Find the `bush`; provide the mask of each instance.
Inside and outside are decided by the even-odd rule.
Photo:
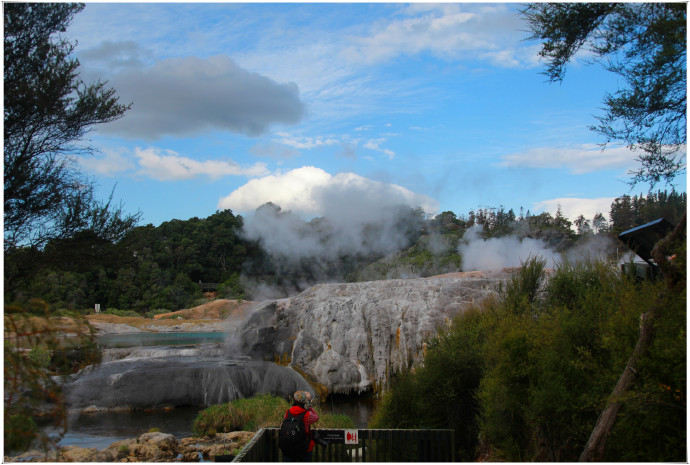
[[[23,414],[6,415],[4,425],[4,441],[5,453],[16,451],[21,451],[26,450],[37,435],[38,431],[38,427],[31,417]]]
[[[484,300],[479,309],[470,310],[455,319],[451,327],[442,331],[428,343],[423,366],[395,375],[369,425],[380,428],[455,428],[457,455],[461,460],[475,460],[479,457],[510,461],[576,461],[627,362],[638,339],[640,315],[654,306],[663,309],[649,352],[639,361],[636,383],[622,400],[624,404],[609,438],[604,459],[608,461],[686,461],[686,290],[670,292],[663,283],[635,282],[621,275],[616,267],[597,262],[563,263],[547,278],[541,260],[531,258],[501,289],[497,298]]]
[[[38,347],[33,347],[30,351],[28,356],[32,363],[39,367],[44,368],[49,368],[51,360],[51,356],[50,352],[42,348]]]
[[[116,308],[108,308],[102,313],[115,315],[121,317],[141,317],[141,314],[133,310],[120,310]]]
[[[144,314],[145,317],[148,318],[152,319],[157,315],[161,314],[170,313],[171,311],[167,309],[163,308],[158,308],[149,311]]]

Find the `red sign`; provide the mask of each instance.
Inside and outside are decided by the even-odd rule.
[[[345,430],[345,444],[358,444],[358,430]]]

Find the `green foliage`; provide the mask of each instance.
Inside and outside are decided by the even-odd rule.
[[[211,431],[220,432],[243,431],[255,431],[267,425],[279,425],[285,412],[290,405],[282,398],[269,395],[258,395],[251,398],[238,399],[229,403],[212,406],[200,412],[193,424],[193,431],[195,435],[202,436],[207,435]]]
[[[352,429],[356,428],[354,421],[348,416],[344,414],[338,414],[321,411],[320,412],[318,408],[314,408],[319,416],[319,420],[317,424],[315,424],[315,428],[331,428]]]
[[[35,347],[30,350],[28,357],[31,362],[37,366],[42,368],[46,368],[50,366],[51,358],[50,352],[40,347]]]
[[[662,179],[669,182],[685,168],[687,77],[687,28],[686,9],[683,4],[650,2],[646,3],[534,3],[522,11],[531,31],[531,38],[543,43],[539,54],[547,63],[546,75],[553,81],[562,81],[568,63],[583,46],[608,70],[621,77],[619,90],[604,97],[605,115],[598,118],[599,124],[591,129],[607,137],[607,142],[617,141],[639,152],[640,167],[634,174],[633,182],[648,182],[653,186]]]
[[[245,291],[241,283],[240,274],[238,273],[233,273],[227,280],[220,284],[218,290],[217,290],[219,298],[230,299],[240,299],[240,300],[245,298]]]
[[[131,310],[120,310],[116,308],[108,308],[102,313],[106,314],[110,314],[122,317],[137,317],[141,316],[140,314],[135,311]]]
[[[67,41],[63,34],[75,15],[85,7],[81,3],[11,3],[4,7],[4,84],[11,90],[4,98],[4,224],[5,251],[27,244],[41,248],[50,239],[74,235],[77,231],[89,231],[104,238],[116,240],[136,223],[140,215],[125,216],[120,208],[112,207],[110,198],[105,204],[94,199],[94,183],[76,168],[72,158],[75,154],[92,152],[91,148],[83,145],[83,138],[94,125],[113,121],[121,117],[129,107],[119,104],[114,90],[106,88],[103,82],[87,83],[79,78],[79,61],[71,56],[75,45]]]
[[[665,191],[659,191],[655,193],[649,192],[645,198],[641,195],[635,196],[623,195],[615,199],[611,206],[610,213],[611,229],[613,233],[617,234],[663,217],[674,225],[678,224],[686,210],[687,200],[687,193],[673,191],[669,193]]]
[[[459,270],[461,265],[461,259],[456,251],[458,239],[457,235],[449,234],[447,235],[437,235],[423,236],[410,248],[383,258],[348,275],[347,280],[352,282],[385,279],[401,279],[418,276],[425,277],[452,272]]]
[[[684,461],[686,446],[686,340],[685,289],[668,295],[663,283],[635,282],[621,275],[616,267],[597,262],[564,263],[547,275],[541,260],[531,258],[501,290],[497,298],[484,301],[481,308],[464,312],[429,342],[423,365],[395,376],[375,413],[370,426],[411,428],[430,427],[456,429],[457,456],[464,460],[475,460],[480,456],[509,461],[573,461],[577,460],[637,341],[639,316],[664,295],[664,316],[660,319],[653,345],[640,364],[637,382],[623,400],[624,405],[608,442],[606,461]]]
[[[249,398],[238,399],[228,403],[211,406],[200,412],[193,424],[192,429],[196,436],[211,436],[220,432],[243,431],[257,431],[263,427],[280,425],[286,411],[291,405],[284,399],[267,394],[262,394]],[[330,428],[354,428],[354,422],[345,415],[320,412],[318,406],[315,409],[320,418],[315,427]]]
[[[23,414],[10,414],[5,411],[4,432],[4,445],[6,453],[10,451],[20,451],[27,450],[33,440],[37,435],[39,430],[36,424],[30,416]]]
[[[151,318],[152,319],[157,315],[163,314],[172,312],[171,311],[171,310],[166,309],[162,308],[164,309],[154,309],[148,312],[146,312],[144,316],[147,318]]]
[[[391,387],[383,397],[379,405],[371,419],[369,425],[370,428],[414,428],[419,425],[421,412],[419,408],[418,400],[421,396],[416,377],[410,370],[404,370],[391,375],[390,380]]]
[[[4,314],[4,424],[6,453],[23,450],[36,440],[46,451],[54,439],[38,430],[32,419],[39,414],[53,427],[60,437],[67,430],[66,409],[61,389],[61,381],[55,376],[71,374],[85,365],[97,364],[100,360],[100,352],[95,342],[94,330],[82,316],[75,319],[74,334],[79,351],[71,350],[63,346],[62,332],[55,324],[49,307],[44,301],[33,300],[28,308],[6,306]]]

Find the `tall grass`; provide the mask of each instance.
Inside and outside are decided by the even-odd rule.
[[[262,394],[249,398],[238,399],[228,403],[212,406],[200,412],[193,424],[193,433],[197,436],[212,436],[218,433],[237,431],[256,431],[264,427],[277,427],[282,422],[285,412],[291,405],[285,399],[267,394]],[[354,422],[345,415],[320,412],[318,406],[315,409],[320,418],[315,427],[328,428],[354,428]]]

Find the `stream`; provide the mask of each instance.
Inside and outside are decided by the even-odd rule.
[[[90,413],[71,412],[68,416],[68,429],[58,445],[75,445],[80,447],[102,449],[117,441],[138,436],[154,428],[179,438],[192,436],[192,422],[203,407],[179,407],[160,409],[149,409],[145,408],[126,411],[106,411]],[[118,334],[98,336],[98,343],[104,350],[104,361],[117,360],[131,352],[130,357],[139,354],[151,354],[155,357],[169,357],[171,361],[177,361],[187,358],[181,355],[191,351],[203,350],[207,353],[223,353],[225,333],[137,333],[135,334]],[[359,428],[365,428],[374,411],[374,399],[370,396],[354,396],[334,395],[324,401],[318,409],[325,412],[347,414]],[[46,428],[47,433],[52,431]]]

